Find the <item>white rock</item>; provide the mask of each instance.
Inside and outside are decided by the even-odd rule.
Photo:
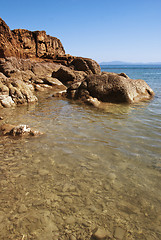
[[[12,96],[4,95],[0,95],[0,101],[3,107],[9,108],[10,107],[14,106],[15,104],[11,97]]]

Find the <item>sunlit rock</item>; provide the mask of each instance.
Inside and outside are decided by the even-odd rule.
[[[37,136],[42,134],[41,132],[31,129],[29,126],[25,125],[20,125],[16,126],[9,124],[3,124],[0,128],[1,133],[5,136],[5,135],[14,136],[24,137],[31,136]]]
[[[5,95],[0,95],[0,102],[3,107],[7,108],[11,107],[15,105],[15,103],[12,98],[11,96]]]
[[[92,237],[92,239],[99,240],[105,240],[108,236],[108,231],[104,230],[106,229],[101,228],[97,228],[93,234]]]
[[[85,102],[90,102],[95,104],[92,105],[96,105],[95,103],[95,99],[98,99],[98,101],[112,103],[133,103],[147,100],[151,99],[154,95],[153,91],[144,80],[139,79],[135,80],[128,78],[127,74],[122,73],[120,74],[104,72],[101,74],[95,74],[86,76],[85,79],[78,87],[74,85],[74,86],[71,85],[67,90],[69,98],[73,98],[73,94],[72,92],[74,88],[74,99],[79,99]]]

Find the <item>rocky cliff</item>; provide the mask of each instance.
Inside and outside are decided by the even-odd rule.
[[[31,31],[23,29],[16,29],[11,31],[7,24],[0,18],[0,107],[10,107],[21,104],[37,101],[37,97],[35,95],[35,91],[53,90],[53,92],[58,91],[64,91],[68,85],[76,81],[82,81],[84,77],[89,74],[101,73],[100,67],[94,60],[86,58],[76,57],[66,54],[61,41],[55,37],[47,35],[45,31]]]
[[[11,31],[10,29],[4,21],[0,18],[0,58],[8,57],[15,56],[13,57],[24,58],[50,58],[54,59],[59,55],[64,55],[65,51],[62,44],[60,40],[55,37],[50,37],[52,36],[47,35],[45,31],[35,31],[33,32],[28,30],[22,29],[16,29]]]

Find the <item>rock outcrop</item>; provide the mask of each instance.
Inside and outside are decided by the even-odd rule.
[[[22,29],[10,30],[10,29],[4,21],[0,18],[0,58],[9,57],[13,56],[19,58],[56,58],[57,55],[64,55],[65,51],[62,44],[60,40],[55,37],[50,37],[52,36],[47,35],[45,31],[35,31],[33,32],[28,30]]]
[[[154,96],[154,92],[153,91],[144,80],[133,80],[131,79],[126,75],[122,73],[121,74],[111,73],[103,73],[98,75],[98,74],[87,76],[86,77],[84,81],[78,84],[73,84],[69,87],[67,91],[67,95],[69,98],[80,99],[85,102],[88,102],[94,105],[99,105],[98,101],[116,103],[132,103],[147,100],[153,97]]]
[[[35,94],[35,91],[43,91],[51,89],[51,90],[56,91],[65,90],[66,88],[59,80],[51,77],[52,72],[57,70],[60,66],[54,63],[40,62],[32,61],[28,59],[20,59],[13,57],[9,57],[11,58],[0,59],[0,107],[11,107],[20,104],[30,103],[34,102],[38,100]]]
[[[4,21],[0,18],[0,107],[11,107],[18,104],[31,103],[38,100],[34,92],[38,91],[53,90],[53,96],[61,96],[80,100],[91,104],[98,107],[101,102],[124,103],[131,103],[150,99],[154,94],[151,88],[142,80],[132,80],[124,73],[117,74],[105,72],[101,73],[101,69],[98,63],[92,59],[72,56],[66,53],[59,39],[47,35],[45,31],[32,31],[21,29],[11,30]]]
[[[44,59],[51,60],[57,63],[59,63],[72,68],[75,70],[88,72],[89,73],[100,73],[101,70],[99,65],[91,59],[83,58],[79,57],[75,57],[65,53],[65,51],[61,42],[58,38],[47,35],[45,31],[31,31],[23,29],[19,29],[11,30],[5,22],[0,18],[0,58],[10,57],[23,58],[30,58],[38,60],[39,59]]]
[[[0,18],[0,58],[15,56],[18,57],[22,57],[23,54],[22,53],[20,50],[19,46],[17,46],[17,43],[13,36],[11,31],[10,29],[4,21]]]

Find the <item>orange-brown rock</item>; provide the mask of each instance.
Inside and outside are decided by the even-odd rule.
[[[15,56],[18,57],[23,57],[23,53],[21,52],[20,47],[18,43],[14,37],[13,36],[12,32],[5,22],[0,18],[0,58]]]
[[[4,21],[0,18],[0,58],[8,57],[15,56],[13,57],[24,58],[56,58],[57,55],[64,55],[65,51],[62,44],[60,40],[55,37],[50,37],[52,36],[47,35],[45,31],[35,31],[33,32],[28,30],[22,29],[10,30],[10,29]]]

